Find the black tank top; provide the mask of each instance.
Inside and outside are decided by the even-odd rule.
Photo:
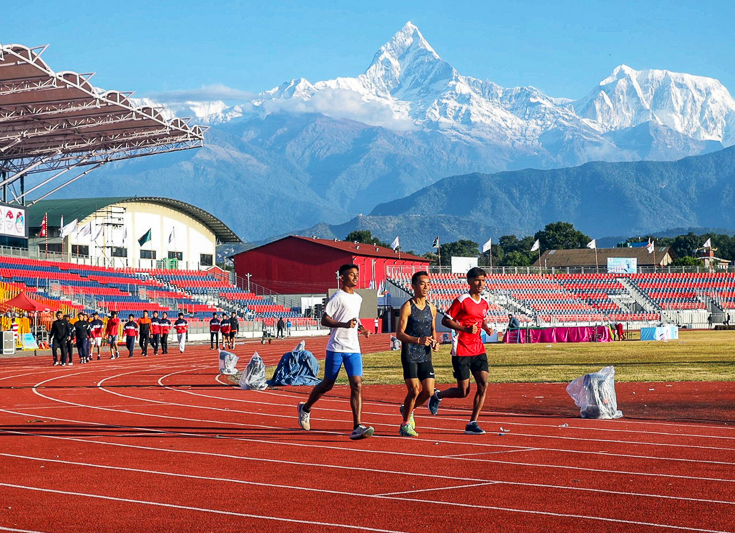
[[[419,337],[428,337],[432,335],[433,317],[429,303],[427,301],[423,309],[419,309],[415,304],[413,300],[409,300],[411,308],[411,312],[408,318],[405,333],[410,336]],[[414,363],[421,363],[431,361],[431,347],[410,343],[404,343],[402,346],[403,355],[407,361]]]

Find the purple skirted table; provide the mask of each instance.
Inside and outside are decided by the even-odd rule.
[[[610,330],[607,326],[579,326],[577,327],[565,327],[531,328],[506,331],[503,341],[505,343],[551,343],[568,342],[572,343],[585,342],[612,342]]]

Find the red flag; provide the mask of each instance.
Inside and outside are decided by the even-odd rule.
[[[47,213],[46,213],[43,218],[39,235],[41,237],[46,237],[47,235]]]

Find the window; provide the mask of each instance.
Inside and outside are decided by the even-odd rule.
[[[173,252],[169,251],[168,254],[168,259],[176,259],[180,261],[183,261],[183,252]]]
[[[45,244],[41,243],[40,245],[39,243],[39,250],[44,253],[47,249],[49,253],[50,252],[55,253],[61,253],[63,252],[62,247],[62,243],[48,243],[47,248]]]
[[[116,247],[112,247],[111,250],[111,256],[113,257],[124,258],[128,257],[127,248]]]
[[[211,254],[200,254],[200,266],[214,266],[213,259],[213,255]]]
[[[156,251],[154,250],[140,250],[140,258],[143,259],[156,259]]]
[[[74,255],[85,256],[89,256],[89,246],[87,245],[72,245],[72,254]]]

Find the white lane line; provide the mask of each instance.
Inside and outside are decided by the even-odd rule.
[[[720,451],[731,451],[735,452],[735,448],[649,442],[557,436],[540,434],[514,433],[511,435],[533,438],[539,438],[560,439],[585,442],[606,443],[681,448],[693,448]],[[104,380],[98,384],[100,389],[106,392],[127,398],[174,406],[201,409],[205,409],[260,416],[269,416],[281,418],[292,418],[292,415],[246,411],[235,409],[224,409],[220,407],[185,404],[144,399],[138,396],[125,395],[112,391],[100,386]],[[612,454],[616,456],[637,457],[648,459],[654,458],[665,461],[674,461],[700,463],[708,463],[709,461],[697,459],[658,457],[635,455]],[[601,452],[572,450],[555,448],[537,448],[557,452],[563,452],[583,454],[597,454]],[[162,385],[165,389],[215,400],[219,398],[194,392],[181,390]],[[288,404],[265,402],[250,400],[248,404],[283,407],[289,407]],[[430,426],[421,426],[425,429],[455,433],[455,429]],[[341,422],[341,419],[322,418],[312,417],[312,420],[330,422]],[[723,464],[730,465],[735,463],[731,462],[712,461],[713,464]],[[332,412],[351,413],[350,411],[333,409],[327,409]],[[175,372],[159,378],[159,384],[164,377],[179,373]],[[376,426],[387,426],[387,424],[376,424]],[[475,445],[473,442],[466,445]],[[549,426],[539,425],[544,428]],[[366,413],[362,414],[377,414],[375,413]],[[510,447],[516,446],[506,445]]]
[[[539,451],[546,451],[541,448],[524,448],[522,449],[503,450],[497,451],[492,451],[472,453],[460,454],[456,454],[444,455],[443,457],[447,458],[462,457],[475,456],[495,454],[516,453],[520,452]]]
[[[373,474],[377,473],[408,477],[413,478],[417,477],[455,481],[463,480],[478,483],[493,483],[513,486],[563,490],[581,492],[599,493],[609,495],[617,495],[703,503],[716,503],[735,506],[735,502],[678,496],[606,490],[587,487],[578,487],[537,483],[519,482],[450,476],[440,474],[390,470],[352,466],[345,466],[328,463],[317,463],[235,455],[189,450],[183,450],[136,445],[124,443],[89,441],[78,438],[47,435],[21,431],[5,430],[0,429],[0,433],[4,433],[76,442],[82,442],[128,449],[142,450],[147,452],[154,451],[177,454],[210,457],[294,466],[301,467],[312,467],[320,469],[335,470],[360,471]],[[166,432],[158,430],[148,430],[155,434],[165,434]],[[65,420],[69,422],[77,422],[72,420]],[[688,475],[684,479],[691,479]],[[184,434],[184,436],[196,436]]]
[[[473,458],[472,461],[478,462],[518,466],[525,466],[539,468],[547,468],[591,472],[601,472],[613,474],[642,476],[666,478],[695,479],[702,481],[709,481],[731,483],[735,481],[731,479],[726,479],[645,472],[638,472],[579,467],[564,465],[555,465],[532,463],[525,463],[510,461],[504,461],[482,458]],[[351,449],[338,446],[329,446],[313,444],[304,444],[280,441],[269,441],[262,439],[235,437],[225,437],[230,439],[286,446],[327,449],[351,452],[396,455],[404,455],[414,457],[424,457],[436,460],[444,457],[430,454],[420,455],[415,453],[411,454],[402,454],[398,452]],[[84,405],[44,396],[34,389],[34,392],[54,402],[60,402],[76,406],[130,414],[130,412]],[[151,416],[179,421],[181,417],[170,417],[162,415],[150,415],[146,413],[133,413],[143,416]],[[186,421],[192,421],[218,423],[224,423],[219,421],[205,421],[194,419],[182,419]],[[456,457],[449,460],[471,460],[468,458]],[[144,432],[147,428],[135,428]],[[44,383],[58,378],[52,378],[41,383]],[[608,456],[603,451],[599,455]],[[269,427],[269,429],[283,429],[281,428]],[[243,426],[248,424],[233,424]],[[457,444],[455,441],[448,444]],[[192,434],[200,437],[202,435]]]
[[[496,482],[489,482],[487,483],[477,483],[454,486],[439,487],[433,488],[421,489],[397,492],[385,493],[377,494],[373,496],[379,497],[393,496],[426,492],[430,492],[448,490],[479,487],[497,484]]]
[[[614,474],[693,479],[705,481],[716,481],[730,483],[735,482],[733,479],[725,479],[644,472],[579,467],[567,465],[556,465],[495,460],[484,458],[474,458],[472,461],[505,465],[524,466],[592,472],[602,472]],[[396,455],[401,455],[399,452],[367,450],[360,449],[354,450],[338,446],[328,446],[312,444],[303,444],[280,441],[272,441],[242,437],[224,437],[229,439],[271,444],[285,446],[332,449],[342,451],[354,451],[365,453]],[[227,422],[158,415],[118,410],[80,404],[46,396],[33,389],[35,393],[49,400],[92,409],[174,420],[181,420],[189,422],[228,424]],[[445,457],[431,454],[420,455],[415,453],[403,455],[415,457],[420,456],[433,459],[440,459]],[[250,427],[254,425],[232,422],[228,425]],[[283,430],[283,428],[271,426],[253,426],[268,429]],[[464,443],[453,441],[437,441],[446,444],[455,445]],[[507,448],[507,445],[491,445],[487,444],[481,446]],[[611,455],[604,452],[596,452],[596,455],[608,457]],[[470,460],[460,456],[449,460]],[[327,432],[318,432],[321,434],[332,435],[341,433]],[[52,378],[41,383],[51,381],[58,378]],[[136,428],[143,431],[147,428]],[[132,397],[133,399],[140,400],[140,398]],[[400,440],[402,437],[393,437]],[[650,459],[659,459],[654,456]],[[391,439],[391,437],[379,437]]]
[[[512,508],[506,507],[417,499],[410,499],[391,496],[355,495],[370,498],[393,500],[402,502],[423,503],[441,506],[466,508],[475,510],[480,509],[539,516],[547,516],[557,518],[568,518],[576,520],[588,520],[596,522],[654,527],[702,533],[734,533],[731,531],[697,528],[667,524],[584,515]],[[0,486],[24,490],[43,492],[130,503],[183,510],[187,510],[224,515],[283,522],[352,529],[385,533],[404,533],[384,529],[372,528],[362,525],[356,526],[297,519],[250,514],[150,501],[82,493],[5,483],[0,482]]]
[[[575,430],[608,432],[637,433],[648,435],[672,436],[678,438],[703,438],[712,439],[735,440],[735,436],[726,436],[683,433],[673,433],[657,431],[648,431],[636,429],[624,429],[596,427],[572,426],[564,430]],[[174,372],[161,377],[157,382],[167,389],[212,399],[237,402],[248,402],[250,400],[207,395],[189,391],[185,391],[164,384],[160,382],[167,377],[186,372],[185,370],[180,372]],[[558,425],[546,424],[533,424],[503,420],[494,423],[523,426],[557,429]],[[283,391],[283,394],[278,394],[274,391],[256,391],[260,394],[269,394],[281,397],[290,397],[296,399],[302,399],[304,397]],[[383,402],[374,402],[363,400],[363,405],[380,406],[398,406],[395,404],[387,404]],[[393,413],[387,413],[371,411],[363,411],[364,415],[381,416],[393,416]],[[637,425],[646,425],[650,422],[633,422],[629,420],[616,420],[615,425],[630,423]],[[320,400],[320,404],[327,401],[344,403],[346,399],[324,397]],[[331,411],[343,413],[348,412],[343,409],[326,408],[320,405],[319,411]],[[465,422],[466,418],[443,417],[442,420],[450,421]],[[715,429],[726,429],[731,430],[735,428],[724,426],[705,426]],[[259,402],[264,405],[284,405],[279,403]],[[483,418],[484,425],[494,421]],[[695,427],[701,430],[701,426],[686,425],[682,427]],[[446,410],[456,411],[453,407]],[[562,419],[578,421],[575,417],[574,419]],[[579,440],[595,440],[585,438]],[[649,424],[659,424],[657,421]],[[504,415],[500,413],[494,416]],[[514,413],[513,416],[521,416]],[[533,415],[540,417],[542,415]]]
[[[362,525],[354,525],[313,521],[302,519],[291,519],[283,517],[276,517],[205,508],[159,502],[101,495],[59,490],[5,483],[0,483],[0,486],[24,490],[66,495],[128,503],[173,509],[194,511],[206,513],[271,521],[329,527],[386,533],[406,533],[401,531],[372,528]]]
[[[0,531],[5,531],[21,533],[46,533],[44,532],[33,530],[29,530],[12,528],[0,526]]]

